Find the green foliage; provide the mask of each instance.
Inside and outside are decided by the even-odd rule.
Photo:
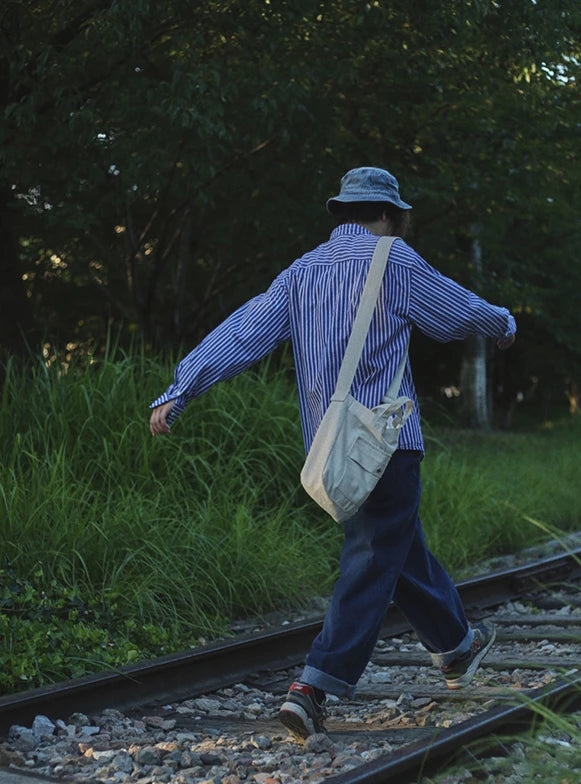
[[[115,603],[104,603],[78,588],[59,583],[55,578],[46,575],[43,566],[39,563],[28,578],[24,578],[11,569],[0,570],[0,633],[3,643],[0,653],[0,687],[2,693],[41,685],[65,678],[74,678],[93,672],[118,668],[133,661],[161,654],[180,639],[183,648],[194,641],[182,632],[181,638],[177,630],[150,623],[138,624],[134,619],[119,617]]]
[[[148,401],[155,399],[171,375],[171,366],[139,355],[125,355],[111,347],[108,356],[78,355],[65,362],[49,354],[23,367],[12,361],[6,366],[0,411],[0,663],[2,689],[12,691],[121,665],[192,646],[200,639],[227,633],[229,621],[307,604],[311,597],[330,592],[337,571],[342,531],[304,495],[298,479],[304,456],[294,387],[283,355],[276,371],[268,364],[215,388],[191,405],[167,437],[152,439],[147,429]],[[436,556],[457,575],[485,557],[506,552],[578,525],[581,503],[576,488],[579,421],[571,417],[568,422],[512,436],[431,429],[424,469],[422,513],[428,541]]]
[[[166,385],[168,371],[144,356],[116,361],[88,352],[85,365],[72,359],[89,345],[103,345],[113,324],[128,345],[138,333],[151,346],[195,342],[238,305],[267,286],[275,273],[328,234],[322,207],[344,171],[354,165],[381,164],[395,171],[416,217],[415,247],[443,271],[516,312],[520,329],[518,344],[503,371],[503,383],[524,392],[534,374],[547,400],[579,375],[579,290],[579,129],[580,5],[577,0],[524,2],[343,2],[134,0],[22,1],[0,11],[0,224],[4,251],[0,259],[0,351],[22,349],[20,330],[36,345],[46,333],[45,357],[32,368],[7,364],[0,415],[0,539],[5,570],[37,590],[77,596],[106,613],[93,625],[107,629],[109,611],[133,651],[133,632],[124,625],[170,629],[173,641],[223,628],[225,620],[249,605],[259,612],[330,585],[340,539],[295,487],[302,453],[295,401],[282,372],[273,384],[261,371],[211,391],[184,423],[176,424],[174,438],[152,443],[144,424],[143,399],[154,399]],[[567,525],[578,516],[571,450],[551,458],[561,471],[548,473],[536,445],[525,463],[508,445],[481,465],[472,446],[428,457],[424,518],[437,551],[454,568],[492,543],[499,549],[518,545],[526,528],[519,514]],[[417,365],[435,388],[454,375],[450,360],[417,340]],[[476,232],[483,248],[485,273],[480,280],[470,267],[469,250]],[[482,531],[452,553],[449,542],[472,526]],[[297,572],[298,557],[310,549],[320,554],[307,573]],[[44,623],[43,619],[10,615],[10,623]],[[50,348],[55,337],[65,348],[57,361]],[[260,579],[275,553],[277,568]],[[40,630],[28,632],[40,647]],[[44,577],[31,580],[41,563]]]
[[[581,500],[577,491],[578,471],[576,452],[581,424],[578,417],[568,417],[524,432],[511,433],[464,431],[451,428],[444,430],[434,429],[429,439],[425,463],[422,508],[429,544],[449,569],[457,573],[492,553],[518,550],[549,537],[558,538],[559,531],[576,530],[581,514]]]
[[[415,204],[417,249],[444,271],[525,317],[523,375],[574,377],[578,370],[579,267],[572,262],[579,243],[579,115],[578,87],[581,7],[577,1],[506,3],[479,0],[432,5],[417,1],[337,3],[233,0],[192,4],[183,0],[64,3],[26,2],[9,4],[0,21],[5,47],[0,63],[0,212],[19,246],[7,256],[4,285],[23,299],[22,275],[36,322],[67,342],[103,337],[111,323],[141,332],[150,341],[165,345],[171,340],[195,342],[235,307],[267,286],[275,273],[328,234],[321,208],[346,169],[359,164],[381,164],[396,171],[406,198]],[[475,230],[480,234],[486,272],[480,280],[470,268],[469,249]],[[30,319],[5,310],[6,322]]]
[[[169,639],[173,650],[193,643],[199,637],[224,633],[228,619],[303,603],[313,594],[330,588],[339,542],[338,531],[322,522],[296,488],[303,450],[295,398],[282,371],[267,382],[267,367],[214,390],[199,402],[189,433],[181,421],[170,438],[152,440],[147,427],[148,405],[168,378],[169,369],[145,358],[97,359],[73,360],[67,369],[50,357],[25,368],[7,366],[0,419],[0,565],[10,583],[4,621],[10,645],[6,656],[19,658],[31,685],[75,673],[126,662],[132,650],[141,658],[166,651]],[[71,638],[70,649],[62,642],[58,659],[49,673],[50,645],[37,665],[31,651],[45,652],[40,629],[51,618],[49,639]],[[323,553],[315,563],[302,566],[304,553],[316,550]]]

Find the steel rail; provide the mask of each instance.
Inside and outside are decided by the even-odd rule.
[[[111,706],[123,710],[139,705],[169,702],[193,697],[234,684],[259,671],[290,668],[302,662],[314,638],[322,626],[322,618],[314,621],[289,625],[283,629],[240,638],[194,650],[170,655],[134,665],[0,698],[0,736],[5,735],[12,724],[30,725],[36,715],[43,714],[55,719],[65,717],[76,711],[91,713]],[[581,577],[581,548],[569,553],[534,562],[530,564],[460,582],[457,587],[468,612],[482,611],[548,584],[562,583]],[[390,605],[381,635],[396,634],[409,629],[409,625],[395,606]]]
[[[531,726],[539,713],[539,706],[544,706],[553,710],[561,709],[576,710],[581,706],[581,675],[571,680],[561,680],[543,689],[531,690],[521,695],[522,703],[517,705],[493,709],[480,716],[476,716],[454,727],[436,730],[431,738],[407,745],[402,749],[370,763],[365,763],[354,770],[326,779],[331,784],[384,784],[385,782],[415,780],[420,773],[430,775],[454,762],[459,757],[466,746],[486,737],[495,738],[485,745],[487,755],[501,744],[495,736],[499,732],[522,732]]]

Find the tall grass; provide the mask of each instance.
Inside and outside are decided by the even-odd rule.
[[[164,649],[223,631],[231,618],[303,605],[314,595],[329,592],[336,575],[342,532],[301,490],[298,477],[304,456],[294,384],[285,371],[273,371],[267,364],[214,388],[190,405],[167,437],[152,439],[148,431],[149,405],[171,381],[173,366],[137,354],[73,361],[66,371],[55,361],[48,367],[44,359],[23,366],[12,360],[6,365],[0,414],[0,609],[11,622],[18,613],[28,618],[32,605],[62,589],[67,607],[92,603],[103,611],[94,623],[109,619],[113,627],[145,628],[148,624],[164,630]],[[424,465],[423,519],[431,549],[453,573],[489,555],[502,553],[550,534],[531,522],[532,517],[564,530],[579,526],[581,494],[576,493],[578,421],[570,421],[567,427],[536,433],[483,436],[449,430],[429,433],[428,452]]]
[[[550,423],[541,423],[536,430],[525,432],[479,432],[454,429],[428,431],[427,450],[423,474],[424,488],[422,511],[430,546],[451,571],[458,572],[487,557],[512,551],[551,538],[558,538],[559,532],[579,530],[581,519],[581,494],[578,490],[581,483],[578,455],[581,422],[578,416]]]
[[[257,613],[281,605],[299,604],[311,593],[328,589],[337,530],[317,521],[296,486],[303,453],[295,399],[286,378],[263,369],[219,386],[193,405],[169,437],[152,439],[148,430],[149,402],[159,395],[171,378],[169,369],[141,355],[73,369],[64,374],[41,363],[25,369],[8,366],[0,416],[0,534],[4,563],[21,574],[31,571],[41,562],[46,573],[69,585],[81,585],[149,621],[175,620],[205,632],[215,631],[226,619],[250,609]],[[304,554],[316,551],[319,555],[303,569]]]

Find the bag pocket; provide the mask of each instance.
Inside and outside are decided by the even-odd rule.
[[[341,507],[353,509],[353,514],[364,502],[375,487],[383,473],[391,455],[362,436],[358,436],[354,441],[347,456],[342,476],[333,490],[333,495],[329,494]]]
[[[356,438],[348,455],[348,459],[354,462],[364,471],[370,474],[381,476],[387,460],[387,456],[384,450],[367,439],[360,435]]]

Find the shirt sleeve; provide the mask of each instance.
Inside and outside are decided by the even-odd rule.
[[[198,397],[216,383],[233,377],[261,359],[290,337],[288,286],[288,270],[284,270],[273,282],[268,290],[252,299],[238,309],[204,338],[202,342],[183,359],[176,368],[173,382],[162,395],[151,404],[150,409],[172,400],[176,401],[168,417],[170,425],[182,413],[191,399]]]
[[[427,336],[440,342],[462,339],[470,335],[479,335],[495,338],[508,337],[516,332],[516,322],[508,310],[491,304],[440,273],[428,264],[418,255],[414,253],[414,261],[411,267],[409,310],[408,314],[411,321]]]

